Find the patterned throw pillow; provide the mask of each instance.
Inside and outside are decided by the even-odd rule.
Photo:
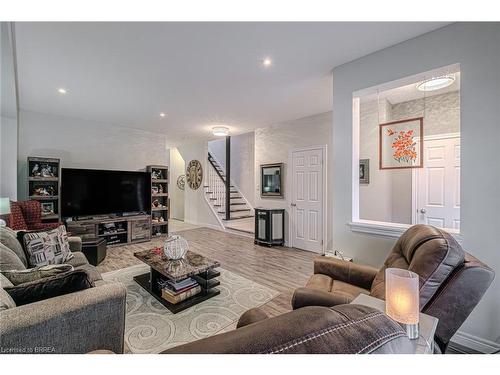
[[[21,234],[25,251],[28,257],[28,262],[31,267],[38,267],[51,264],[60,264],[65,263],[73,257],[69,247],[68,237],[64,225],[62,225],[57,228],[49,231],[29,232],[25,232]]]

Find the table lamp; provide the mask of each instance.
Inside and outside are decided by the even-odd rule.
[[[385,270],[386,286],[386,314],[397,322],[405,324],[407,335],[409,339],[419,339],[419,326],[418,328],[420,310],[419,309],[419,276],[415,273],[407,270],[395,268],[389,268]]]
[[[9,214],[10,214],[10,200],[7,196],[7,198],[0,198],[0,227],[5,227],[6,225],[6,221],[2,218],[5,216]]]

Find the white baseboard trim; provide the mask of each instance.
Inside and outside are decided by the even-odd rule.
[[[189,220],[184,220],[185,223],[201,227],[205,227],[221,231],[224,231],[224,228],[223,228],[218,225],[211,224],[205,223],[201,223]]]
[[[470,349],[477,352],[484,353],[491,353],[500,350],[500,344],[492,341],[469,334],[461,331],[457,331],[457,333],[452,337],[450,345],[452,346],[454,342],[455,343],[465,348]]]

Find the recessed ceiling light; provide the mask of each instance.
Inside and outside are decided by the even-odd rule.
[[[218,136],[228,136],[229,134],[229,128],[224,126],[217,126],[212,128],[213,135]]]
[[[425,80],[417,85],[417,89],[420,91],[433,91],[441,89],[449,86],[454,83],[455,79],[455,75],[443,75],[445,76],[441,76],[435,77]]]
[[[264,67],[268,67],[272,66],[272,59],[268,57],[267,57],[262,60],[262,64]]]
[[[66,94],[67,92],[68,91],[64,88],[58,88],[58,93],[62,94]]]
[[[165,117],[166,115],[166,114],[162,112],[161,114],[160,112],[160,117]]]

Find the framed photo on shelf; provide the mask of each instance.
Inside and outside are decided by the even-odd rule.
[[[369,184],[369,159],[360,159],[359,168],[359,183],[362,184]]]
[[[423,168],[423,117],[414,118],[380,124],[379,127],[379,169],[392,169],[415,168]]]
[[[54,203],[52,202],[42,202],[41,204],[42,216],[51,215],[49,214],[54,214]]]

